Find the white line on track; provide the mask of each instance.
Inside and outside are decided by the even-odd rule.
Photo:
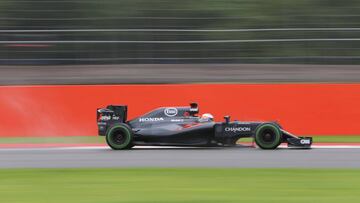
[[[334,145],[336,146],[332,145],[321,145],[317,146],[312,146],[313,149],[360,149],[360,144],[359,146],[345,145]],[[285,146],[284,148],[286,148]]]
[[[36,150],[42,151],[55,150],[87,150],[106,149],[110,149],[110,147],[106,146],[81,146],[77,147],[36,147],[16,148],[0,148],[0,151],[17,151]],[[189,149],[202,148],[200,147],[183,147],[161,146],[136,146],[135,149]]]
[[[23,151],[34,150],[39,151],[60,150],[88,150],[107,149],[111,149],[107,146],[81,146],[77,147],[54,147],[40,148],[42,147],[36,148],[4,148],[0,149],[0,151]],[[313,144],[312,149],[360,149],[360,145],[314,145]],[[201,147],[179,147],[159,146],[138,146],[133,148],[138,149],[194,149],[203,148]],[[287,146],[279,146],[279,148],[284,149],[288,148],[287,147]]]

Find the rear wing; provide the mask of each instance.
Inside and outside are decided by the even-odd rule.
[[[98,134],[101,135],[105,135],[108,128],[115,123],[125,123],[127,120],[127,106],[125,105],[109,105],[105,108],[98,108],[97,110],[97,114]]]
[[[127,106],[121,105],[110,105],[105,108],[98,108],[97,111],[97,121],[111,121],[126,122],[127,118]]]

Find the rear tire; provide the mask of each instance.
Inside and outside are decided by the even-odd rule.
[[[281,144],[282,138],[282,134],[278,126],[275,125],[270,123],[265,124],[261,125],[256,129],[255,136],[255,141],[258,146],[262,149],[275,149]]]
[[[126,124],[121,123],[113,126],[109,129],[106,135],[106,141],[109,146],[113,149],[116,150],[120,150],[129,149],[133,147],[134,146],[132,142],[133,140],[133,133],[130,127]]]

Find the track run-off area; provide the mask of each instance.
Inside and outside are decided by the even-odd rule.
[[[144,167],[166,168],[173,167],[196,167],[235,168],[360,168],[360,144],[331,144],[329,145],[323,144],[314,145],[312,149],[287,149],[284,145],[276,150],[263,150],[248,146],[241,146],[229,148],[161,147],[136,147],[131,150],[119,151],[115,151],[104,145],[74,146],[33,147],[29,146],[24,148],[4,147],[0,149],[0,168],[81,168]]]

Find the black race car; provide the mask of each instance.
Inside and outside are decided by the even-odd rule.
[[[297,137],[284,130],[277,122],[245,121],[231,121],[229,116],[224,116],[224,122],[214,122],[211,114],[205,114],[201,117],[197,116],[199,109],[197,103],[191,103],[190,106],[180,107],[161,107],[143,115],[128,121],[127,118],[127,105],[110,105],[105,108],[97,109],[97,114],[98,134],[101,136],[106,136],[107,143],[112,149],[116,150],[129,149],[136,145],[159,146],[187,146],[210,147],[227,147],[236,146],[237,141],[241,138],[249,137],[253,138],[258,146],[263,149],[275,149],[282,143],[287,143],[289,147],[306,148],[310,148],[312,143],[312,137]]]

